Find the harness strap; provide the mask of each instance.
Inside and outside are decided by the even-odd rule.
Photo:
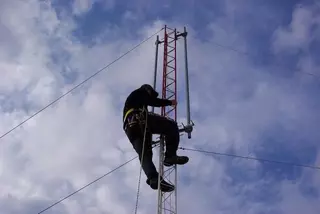
[[[127,121],[129,116],[131,113],[135,113],[135,115],[140,115],[146,110],[142,109],[136,109],[132,108],[130,109],[126,112],[124,117],[123,122],[124,129],[127,129],[125,128],[128,124],[127,125],[128,121]],[[130,120],[129,125],[129,126],[136,123],[144,123],[144,122],[140,120],[145,117],[143,115],[142,118],[139,116],[138,117],[134,116],[133,122],[132,119],[128,119]]]
[[[132,108],[130,109],[126,112],[124,117],[123,122],[125,122],[129,114],[133,112],[133,111],[136,109]]]

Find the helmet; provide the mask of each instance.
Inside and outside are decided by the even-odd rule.
[[[153,97],[158,97],[159,93],[158,95],[158,92],[155,91],[151,85],[147,84],[143,84],[140,88],[143,90],[147,91],[149,95],[151,95]]]

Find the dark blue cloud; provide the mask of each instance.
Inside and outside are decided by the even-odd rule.
[[[289,130],[285,127],[281,125],[273,124],[274,125],[269,127],[270,128],[260,135],[261,139],[260,138],[261,142],[255,152],[256,156],[260,158],[268,157],[268,159],[301,164],[308,165],[313,165],[316,159],[317,151],[317,147],[309,143],[310,139],[305,139],[296,133],[300,130]],[[261,166],[263,175],[267,177],[271,176],[275,179],[280,180],[294,180],[299,179],[303,171],[303,168],[299,167],[285,165],[279,164],[264,164]]]
[[[78,29],[73,33],[83,42],[91,42],[92,38],[101,33],[106,26],[111,28],[115,28],[116,33],[127,33],[134,37],[137,30],[142,26],[150,24],[159,19],[169,22],[178,22],[187,24],[197,30],[204,32],[203,37],[206,32],[206,25],[213,21],[215,17],[218,17],[220,13],[220,9],[223,2],[209,1],[200,4],[195,1],[164,1],[160,3],[157,1],[143,1],[116,1],[111,11],[105,8],[103,1],[98,1],[92,5],[92,9],[85,13],[73,17],[78,25]],[[67,2],[58,0],[54,0],[53,5],[58,15],[62,16],[63,13],[72,13],[72,2]],[[134,18],[133,20],[124,16],[129,12],[133,14]],[[121,32],[117,32],[117,27],[121,28]],[[111,36],[107,39],[112,39],[112,34]],[[114,35],[115,39],[118,35]]]
[[[294,7],[299,1],[261,1],[254,1],[252,0],[239,2],[235,1],[234,3],[222,1],[202,1],[201,3],[193,0],[184,1],[180,0],[176,1],[163,1],[160,3],[157,1],[150,1],[140,0],[138,1],[116,1],[111,11],[105,8],[102,0],[94,3],[92,9],[88,12],[76,17],[80,29],[85,29],[87,34],[95,35],[107,24],[118,26],[127,27],[133,30],[137,27],[153,22],[154,20],[161,19],[170,22],[174,21],[187,24],[197,31],[201,32],[205,35],[205,31],[208,24],[212,23],[217,18],[226,16],[226,4],[230,4],[229,6],[235,7],[234,14],[234,25],[240,33],[250,40],[254,40],[264,46],[264,42],[276,27],[283,24],[285,25],[289,23],[291,19],[291,13]],[[71,13],[72,9],[72,1],[68,1],[54,0],[53,5],[59,15],[63,11]],[[124,20],[124,14],[130,10],[137,18],[134,23],[128,20]],[[307,4],[307,0],[302,3]]]
[[[319,198],[319,188],[313,182],[312,169],[305,168],[284,164],[262,162],[254,168],[247,163],[253,160],[242,160],[237,158],[233,159],[225,157],[218,160],[226,166],[225,170],[226,174],[230,179],[223,181],[224,187],[231,195],[241,195],[241,200],[243,205],[247,205],[258,202],[264,204],[275,205],[281,202],[280,185],[284,182],[294,182],[301,180],[299,184],[299,190],[304,197],[311,198]],[[260,141],[252,151],[258,159],[266,159],[299,164],[310,165],[314,165],[317,155],[318,148],[311,143],[309,139],[305,139],[299,135],[299,130],[290,131],[285,127],[275,124],[271,125],[264,133],[260,134]],[[225,152],[229,154],[238,154],[231,147]]]
[[[317,172],[315,173],[309,170],[310,171],[306,171],[306,176],[305,176],[301,179],[301,183],[299,185],[299,189],[303,196],[310,199],[319,199],[320,197],[320,187],[317,185],[315,185],[315,175]]]
[[[72,5],[73,1],[56,0],[51,1],[51,3],[52,6],[55,10],[58,17],[59,18],[63,17],[65,13],[66,13],[70,14],[72,11]]]
[[[90,44],[94,43],[95,36],[100,35],[107,26],[110,29],[104,36],[105,41],[115,41],[120,36],[130,38],[135,38],[139,27],[150,24],[159,19],[169,22],[175,22],[184,24],[193,28],[196,32],[196,36],[201,39],[215,38],[208,26],[220,18],[227,18],[229,23],[236,33],[243,38],[245,38],[247,49],[253,62],[259,65],[266,66],[270,66],[269,72],[274,74],[285,73],[293,74],[296,69],[296,62],[302,53],[298,53],[293,55],[274,56],[270,49],[274,31],[280,26],[286,26],[291,22],[292,12],[300,1],[296,0],[277,1],[275,0],[269,1],[255,0],[241,1],[202,1],[201,3],[193,0],[184,1],[180,0],[176,1],[161,1],[163,2],[139,0],[140,1],[115,1],[112,10],[106,9],[102,0],[94,3],[91,10],[78,16],[73,16],[79,27],[74,31],[74,36],[83,42]],[[72,2],[68,1],[54,0],[53,5],[59,16],[59,14],[72,12]],[[136,18],[132,19],[125,18],[126,12],[130,12]],[[308,5],[314,1],[303,1],[303,5]],[[317,43],[311,47],[316,51]],[[232,12],[228,12],[228,8],[233,8]],[[233,40],[228,44],[223,44],[232,46]],[[233,18],[229,18],[231,14]]]
[[[95,36],[103,37],[104,40],[110,42],[117,40],[119,37],[131,39],[137,37],[137,30],[142,26],[150,24],[159,19],[169,22],[175,22],[184,24],[193,28],[196,32],[197,39],[206,40],[210,38],[216,39],[214,34],[208,28],[210,24],[216,22],[222,27],[226,27],[224,23],[219,23],[219,19],[226,19],[232,30],[230,33],[237,33],[244,41],[247,49],[245,53],[249,53],[249,56],[252,62],[259,67],[265,67],[264,71],[280,77],[292,78],[297,71],[297,64],[300,58],[307,54],[312,55],[311,57],[316,63],[319,55],[318,50],[319,42],[313,40],[307,53],[299,51],[293,54],[274,55],[271,50],[274,33],[280,26],[287,26],[292,20],[292,11],[300,4],[307,6],[314,2],[310,0],[301,2],[296,0],[292,1],[278,1],[274,0],[270,1],[254,0],[229,2],[223,1],[205,1],[200,3],[196,1],[164,1],[160,3],[156,1],[147,1],[142,0],[133,2],[121,1],[116,1],[111,10],[104,7],[103,1],[99,1],[93,4],[91,10],[78,16],[74,16],[74,20],[78,25],[74,32],[74,37],[89,45],[95,44]],[[72,12],[72,3],[56,0],[53,5],[57,12],[59,14]],[[228,45],[224,42],[218,40],[214,42],[237,48],[237,45],[231,40]],[[125,16],[129,12],[135,17],[131,19]],[[109,32],[103,32],[107,26]]]

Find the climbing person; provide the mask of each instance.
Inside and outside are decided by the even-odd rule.
[[[152,151],[152,134],[159,134],[164,136],[166,150],[165,152],[164,165],[168,167],[176,164],[183,165],[189,161],[189,158],[185,156],[178,156],[177,151],[180,139],[179,131],[177,123],[173,120],[154,113],[148,112],[148,106],[158,107],[167,106],[174,106],[177,104],[175,100],[170,100],[157,98],[159,94],[148,84],[143,84],[140,88],[136,89],[130,93],[125,102],[123,110],[123,128],[127,136],[133,147],[138,154],[141,166],[147,178],[146,183],[153,189],[158,189],[158,173],[152,159],[153,154]],[[161,176],[160,189],[165,192],[170,192],[174,190],[174,185],[167,183]],[[143,160],[141,159],[143,154]],[[144,144],[144,150],[143,147],[143,142]]]

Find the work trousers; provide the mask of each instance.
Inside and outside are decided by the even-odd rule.
[[[148,113],[147,120],[147,127],[145,141],[144,152],[143,163],[141,163],[142,155],[144,134],[145,126],[140,124],[135,124],[131,126],[127,126],[125,130],[127,136],[136,152],[138,153],[140,162],[144,171],[148,179],[158,176],[158,174],[152,159],[153,158],[152,145],[152,134],[160,134],[164,136],[165,140],[165,156],[168,157],[175,156],[178,148],[180,138],[179,131],[177,123],[173,120],[168,119],[159,115],[151,113]],[[127,117],[130,119],[133,115]]]

